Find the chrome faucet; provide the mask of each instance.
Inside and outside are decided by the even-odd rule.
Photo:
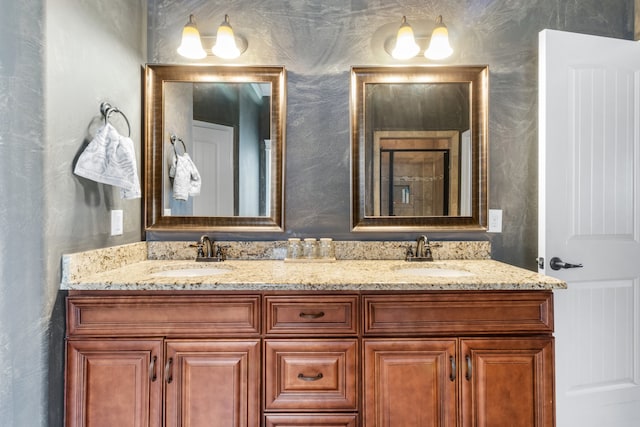
[[[202,235],[200,238],[198,243],[191,246],[196,246],[197,250],[196,261],[203,262],[217,262],[224,261],[226,258],[223,250],[220,245],[215,245],[215,242],[210,239],[207,235]]]
[[[415,254],[409,246],[406,255],[406,261],[433,261],[433,258],[431,250],[431,245],[426,235],[422,235],[417,238],[416,243],[416,247]]]

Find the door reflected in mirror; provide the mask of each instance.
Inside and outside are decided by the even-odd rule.
[[[440,67],[353,67],[351,75],[352,165],[352,226],[355,231],[377,231],[392,228],[397,230],[452,229],[482,230],[486,228],[487,205],[487,148],[488,68],[483,66],[444,66]]]
[[[163,214],[183,216],[217,217],[236,216],[251,217],[268,216],[270,209],[271,136],[270,131],[271,83],[209,83],[165,82],[164,87],[165,103],[164,126],[168,133],[179,138],[180,142],[166,138],[164,151],[166,166],[163,172]],[[180,182],[172,172],[186,151],[200,175],[201,184],[199,193],[186,198],[180,191]]]

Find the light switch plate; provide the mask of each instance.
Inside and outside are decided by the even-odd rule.
[[[111,235],[114,236],[123,234],[123,210],[111,210]]]
[[[502,233],[502,209],[489,209],[489,223],[488,232],[497,233]]]

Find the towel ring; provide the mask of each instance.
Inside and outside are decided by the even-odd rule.
[[[176,144],[175,146],[176,141],[178,141],[182,144],[183,148],[183,153],[187,153],[186,146],[184,142],[181,138],[177,137],[177,135],[173,134],[170,137],[171,144],[173,145],[174,152],[176,155],[177,156],[178,154],[176,148]]]
[[[127,125],[128,129],[128,137],[132,136],[131,135],[131,127],[127,117],[121,110],[116,107],[110,106],[112,105],[106,102],[102,102],[100,106],[100,110],[104,118],[105,125],[109,122],[109,118],[112,113],[119,113],[124,119]]]

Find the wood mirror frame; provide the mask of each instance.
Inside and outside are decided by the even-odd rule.
[[[145,67],[144,84],[144,133],[145,137],[144,168],[144,215],[145,230],[154,231],[220,231],[227,232],[250,231],[282,231],[284,227],[284,173],[286,98],[286,75],[284,67],[278,66],[211,66],[189,65],[164,65],[150,64]],[[272,159],[271,170],[270,213],[264,216],[163,216],[163,149],[169,136],[164,128],[165,101],[164,84],[169,82],[216,83],[271,83],[271,94],[270,117]]]
[[[432,231],[486,231],[488,212],[488,185],[487,181],[488,149],[488,80],[489,72],[487,66],[414,66],[400,67],[364,66],[351,68],[350,95],[351,150],[352,161],[351,200],[351,229],[356,232],[405,231],[409,232]],[[371,136],[373,128],[368,128],[366,105],[368,86],[374,84],[449,84],[452,83],[469,84],[469,122],[471,126],[471,178],[470,193],[471,205],[470,214],[457,216],[379,216],[367,212],[366,195],[372,196],[373,186],[372,167],[371,150],[375,142]],[[406,132],[421,131],[425,129],[394,129],[394,131]],[[375,131],[386,131],[377,127]]]

